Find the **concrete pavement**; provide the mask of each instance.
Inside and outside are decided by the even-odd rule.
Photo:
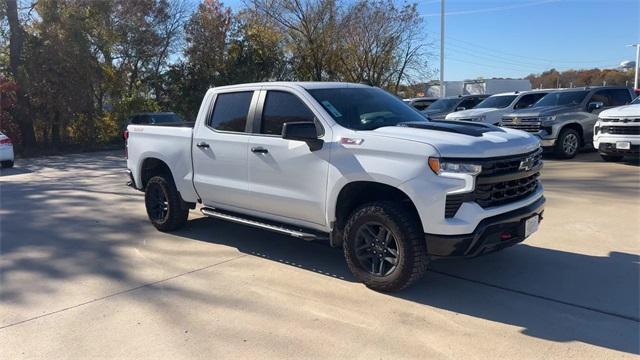
[[[367,289],[351,277],[340,252],[321,243],[312,243],[202,217],[193,211],[188,227],[171,235],[158,232],[146,220],[142,194],[124,186],[123,160],[116,151],[18,161],[16,168],[2,172],[0,183],[0,359],[75,358],[356,358],[632,358],[639,353],[640,179],[638,163],[605,164],[592,152],[570,161],[547,160],[543,177],[548,202],[541,230],[521,245],[474,260],[436,262],[423,281],[401,293],[381,294]]]

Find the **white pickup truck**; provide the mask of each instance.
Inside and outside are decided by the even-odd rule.
[[[637,97],[631,104],[613,108],[601,112],[594,127],[594,133],[593,142],[594,148],[598,150],[603,160],[611,162],[622,160],[624,156],[629,156],[640,157],[640,97]]]
[[[217,87],[206,93],[196,120],[193,126],[129,125],[127,145],[130,185],[144,192],[148,218],[160,231],[170,231],[185,225],[189,211],[199,204],[204,215],[271,230],[307,240],[328,239],[331,245],[343,247],[347,263],[354,276],[372,289],[390,291],[402,289],[423,276],[431,258],[471,257],[498,250],[522,241],[537,229],[544,207],[543,189],[538,179],[542,164],[539,140],[525,132],[478,123],[431,122],[419,112],[381,89],[358,84],[274,82]]]

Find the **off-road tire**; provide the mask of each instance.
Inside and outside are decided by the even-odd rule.
[[[389,201],[367,203],[356,209],[349,217],[344,232],[344,253],[348,267],[357,279],[373,290],[386,292],[397,291],[407,287],[424,276],[428,266],[428,259],[424,233],[418,217],[402,203]],[[360,227],[371,222],[375,222],[381,224],[389,230],[395,238],[397,245],[397,262],[392,272],[383,276],[375,275],[364,269],[357,257],[355,252],[356,236]]]
[[[561,130],[554,147],[554,154],[559,158],[566,159],[570,159],[575,157],[580,149],[582,141],[581,135],[575,130],[570,128],[566,128]],[[575,147],[569,147],[568,144],[564,144],[567,142],[573,143],[575,140]],[[567,149],[570,148],[571,150]]]
[[[145,205],[149,219],[154,226],[159,230],[164,232],[168,232],[176,230],[184,226],[187,221],[189,213],[189,205],[183,201],[173,182],[164,178],[163,176],[155,176],[148,181],[145,190]],[[160,191],[166,200],[166,214],[161,218],[154,213],[154,208],[155,202],[152,194],[156,191]]]
[[[624,156],[622,155],[612,155],[600,154],[601,158],[605,161],[608,162],[617,162],[622,160]]]

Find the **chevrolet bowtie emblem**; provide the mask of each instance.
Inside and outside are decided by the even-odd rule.
[[[514,117],[512,122],[515,124],[519,124],[520,122],[520,118],[516,117]]]
[[[520,162],[519,169],[519,170],[524,171],[528,171],[532,169],[534,167],[535,163],[535,157],[531,156],[530,156]]]

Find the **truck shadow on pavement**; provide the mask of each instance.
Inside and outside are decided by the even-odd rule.
[[[107,293],[90,294],[83,286],[76,290],[74,304],[65,284],[86,279],[115,283],[108,296],[131,293],[132,297],[168,312],[160,294],[171,292],[182,299],[199,300],[206,304],[250,311],[251,307],[236,303],[243,300],[221,294],[218,299],[204,292],[188,291],[178,283],[162,282],[162,286],[154,286],[153,281],[186,270],[171,268],[172,260],[179,256],[209,264],[208,255],[190,248],[179,254],[178,244],[186,240],[203,242],[207,250],[213,244],[235,248],[242,253],[338,279],[354,287],[361,287],[349,272],[340,249],[334,249],[321,242],[306,242],[265,231],[207,218],[193,218],[184,229],[171,234],[158,234],[148,222],[144,213],[142,194],[124,187],[123,160],[109,153],[33,159],[21,168],[35,173],[3,177],[1,185],[0,246],[0,306],[9,303],[25,313],[8,311],[0,316],[3,325],[20,323],[41,314],[35,310],[38,304],[63,293],[63,301],[38,310],[56,311],[65,306],[103,299]],[[370,292],[371,297],[394,297],[432,308],[444,310],[452,317],[462,315],[518,327],[524,335],[559,343],[576,341],[631,354],[640,352],[639,256],[620,252],[594,256],[532,246],[525,243],[498,253],[471,260],[434,262],[426,277],[410,288],[397,293],[385,294]],[[144,276],[139,265],[147,260],[132,256],[139,247],[163,259],[161,276]],[[414,308],[401,315],[422,324],[429,312],[416,312]],[[638,192],[625,185],[621,196],[630,198]],[[569,185],[551,180],[549,186],[569,191]],[[162,237],[164,246],[144,246],[144,240],[151,242]],[[592,184],[585,182],[580,190],[587,191]],[[137,288],[145,295],[132,294]],[[475,328],[472,323],[464,331]],[[625,182],[633,182],[632,175]],[[542,345],[540,357],[545,355]]]
[[[577,341],[629,353],[640,352],[639,336],[640,298],[638,287],[640,256],[615,252],[603,257],[591,256],[535,247],[524,244],[476,259],[466,260],[435,261],[425,278],[408,289],[395,293],[384,294],[452,312],[452,316],[462,314],[524,328],[522,334],[542,339],[559,342]],[[357,282],[350,273],[345,263],[340,249],[335,249],[322,242],[306,242],[260,230],[208,218],[190,220],[188,227],[175,235],[199,241],[234,247],[241,252],[351,282]]]

